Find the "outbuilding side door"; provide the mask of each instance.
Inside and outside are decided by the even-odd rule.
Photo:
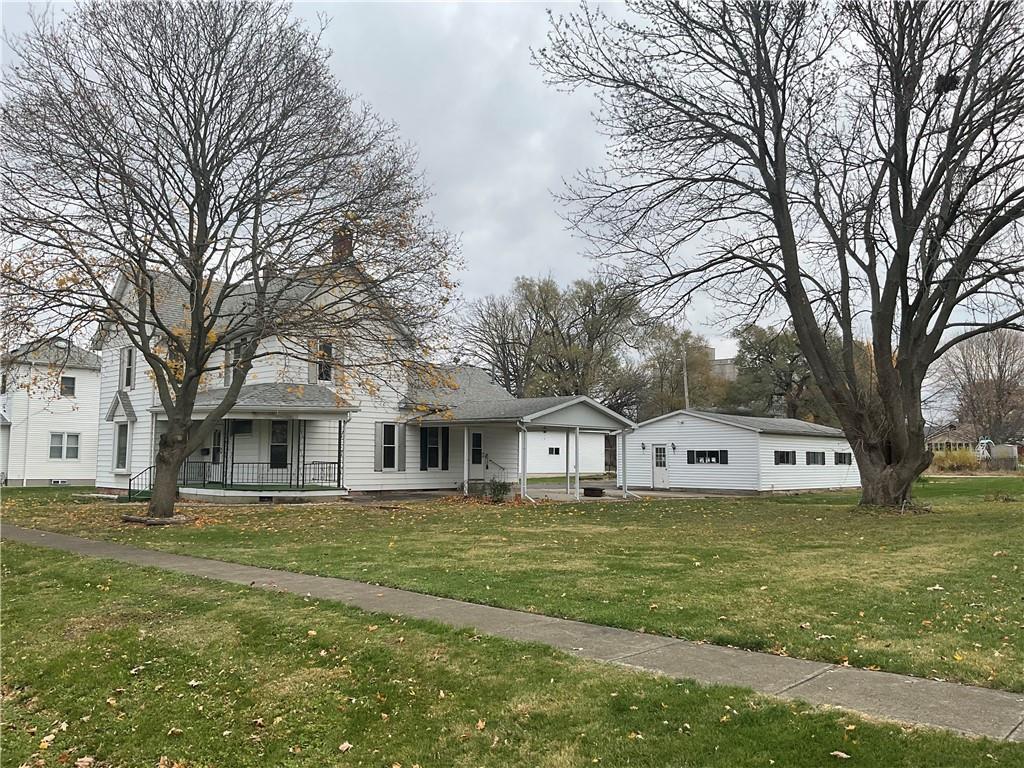
[[[652,487],[666,489],[670,487],[668,460],[667,444],[654,444],[652,447]]]

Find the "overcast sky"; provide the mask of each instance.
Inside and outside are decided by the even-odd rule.
[[[385,117],[398,123],[403,136],[418,147],[421,164],[435,193],[432,209],[442,226],[460,235],[465,269],[461,277],[462,292],[468,299],[506,290],[516,275],[551,275],[561,283],[587,275],[594,265],[581,255],[585,245],[567,231],[552,193],[577,170],[602,163],[603,144],[590,113],[594,103],[587,95],[561,93],[543,84],[541,72],[531,64],[530,49],[544,44],[548,24],[547,9],[570,11],[575,5],[518,2],[472,3],[298,2],[293,12],[314,22],[319,13],[330,19],[325,41],[333,51],[334,70],[345,88],[360,95]],[[698,305],[683,323],[710,337],[722,357],[734,349],[724,329],[706,323],[706,305]],[[1,1],[5,31],[16,33],[27,28],[29,4]]]

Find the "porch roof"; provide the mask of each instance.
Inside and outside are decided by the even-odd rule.
[[[489,400],[464,402],[444,410],[420,417],[420,421],[448,423],[521,423],[525,426],[579,427],[583,429],[602,431],[614,431],[633,426],[633,421],[585,396],[555,396],[532,398],[512,398],[505,400]]]
[[[229,417],[235,412],[257,413],[262,412],[274,413],[281,412],[319,412],[334,413],[358,410],[358,408],[347,401],[330,388],[321,385],[284,383],[263,383],[242,386],[235,404],[229,412]],[[196,398],[194,411],[199,413],[211,411],[221,403],[228,388],[219,388],[200,392]],[[154,410],[161,410],[158,405]]]

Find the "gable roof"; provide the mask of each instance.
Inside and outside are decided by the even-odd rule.
[[[676,416],[687,416],[736,427],[755,432],[769,434],[839,438],[845,438],[845,433],[840,429],[797,419],[769,417],[760,417],[681,409],[662,415],[637,424],[640,427]]]
[[[113,398],[105,416],[105,420],[111,423],[115,418],[119,404],[128,421],[133,422],[137,421],[137,417],[134,408],[128,395],[122,390],[118,390]]]
[[[420,386],[410,388],[403,401],[405,407],[421,406],[430,408],[441,407],[451,408],[473,402],[493,401],[497,402],[515,400],[513,395],[493,381],[489,372],[482,368],[470,365],[440,366],[441,371],[449,378],[455,386],[440,385],[432,387]]]
[[[38,363],[63,367],[98,371],[100,367],[100,356],[78,347],[62,339],[50,339],[28,342],[3,355],[0,361],[5,366],[21,364]]]
[[[634,425],[632,421],[586,396],[552,396],[548,397],[524,398],[510,397],[498,400],[475,400],[448,407],[444,412],[423,415],[422,420],[451,423],[488,422],[522,423],[526,425],[533,421],[573,406],[581,404],[599,413],[613,423],[617,429]]]

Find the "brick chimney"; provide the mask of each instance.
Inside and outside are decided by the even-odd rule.
[[[354,251],[354,236],[352,230],[347,227],[342,226],[335,229],[332,238],[332,261],[337,264],[349,263],[352,260]]]

